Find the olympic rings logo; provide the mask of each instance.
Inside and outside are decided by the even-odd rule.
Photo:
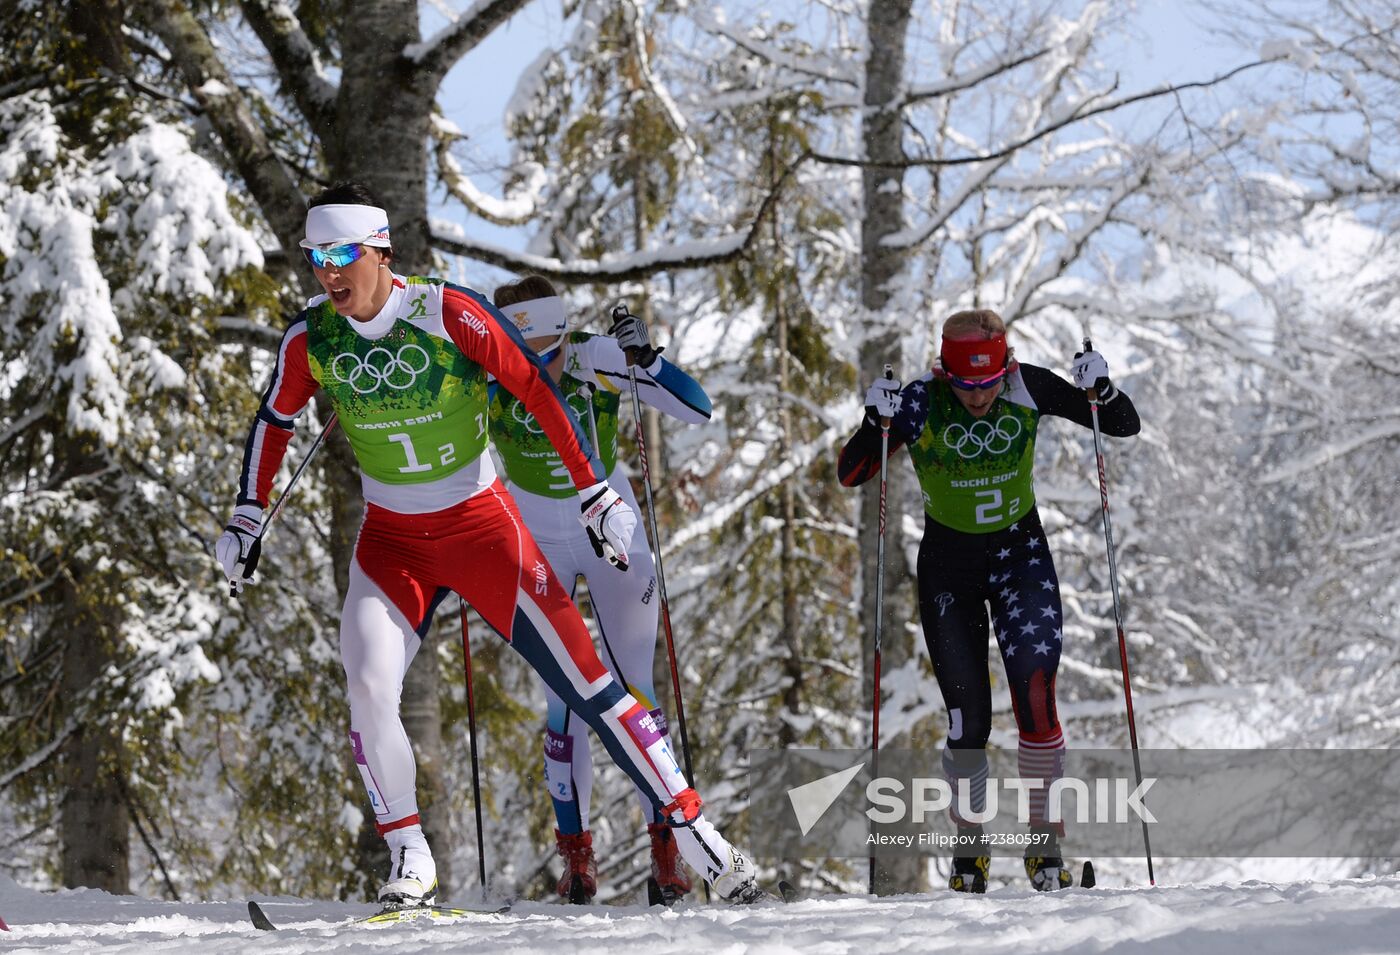
[[[331,362],[331,371],[337,381],[348,384],[357,394],[369,394],[384,385],[396,390],[404,390],[413,386],[419,374],[429,370],[431,360],[426,350],[417,344],[409,343],[401,347],[396,355],[383,346],[377,346],[361,357],[352,352],[341,353]]]
[[[965,459],[973,459],[988,451],[994,455],[1007,453],[1022,431],[1022,423],[1015,416],[1005,415],[993,423],[986,420],[978,420],[969,428],[956,423],[948,425],[943,434],[943,440],[946,445]]]
[[[514,420],[525,427],[526,431],[532,434],[542,434],[543,430],[532,413],[526,412],[522,401],[516,399],[511,402],[511,413]],[[571,393],[566,398],[566,403],[575,414],[580,422],[585,421],[588,413],[588,402],[579,393]]]

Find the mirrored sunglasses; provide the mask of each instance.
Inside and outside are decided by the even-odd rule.
[[[955,387],[965,390],[982,390],[991,388],[997,385],[1006,375],[1007,370],[1003,369],[992,375],[984,378],[968,379],[948,374],[948,381]]]
[[[312,266],[318,268],[342,268],[360,259],[365,253],[366,246],[359,244],[345,244],[326,249],[312,248],[304,248],[303,252]]]

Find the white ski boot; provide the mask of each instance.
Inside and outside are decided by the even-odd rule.
[[[665,811],[676,839],[676,845],[688,865],[703,876],[721,899],[732,904],[750,904],[775,898],[757,885],[756,869],[746,855],[729,843],[700,813],[701,801],[693,789],[686,789]]]
[[[385,836],[391,854],[391,867],[389,881],[379,890],[378,901],[387,908],[405,908],[431,906],[436,896],[438,885],[434,860],[419,824],[388,832]]]

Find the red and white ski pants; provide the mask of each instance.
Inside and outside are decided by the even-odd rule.
[[[537,671],[551,690],[592,727],[614,759],[659,810],[676,802],[687,789],[685,780],[646,706],[627,693],[601,663],[583,621],[520,518],[515,503],[499,482],[464,502],[431,514],[400,514],[369,503],[356,545],[339,637],[351,703],[351,735],[354,751],[381,833],[418,823],[413,754],[400,718],[399,705],[404,675],[428,629],[435,607],[450,591],[461,595]],[[685,816],[699,812],[697,804]]]

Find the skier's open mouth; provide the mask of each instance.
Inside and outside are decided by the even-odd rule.
[[[347,288],[334,288],[329,290],[329,294],[334,305],[341,306],[348,304],[351,296],[351,290]]]

